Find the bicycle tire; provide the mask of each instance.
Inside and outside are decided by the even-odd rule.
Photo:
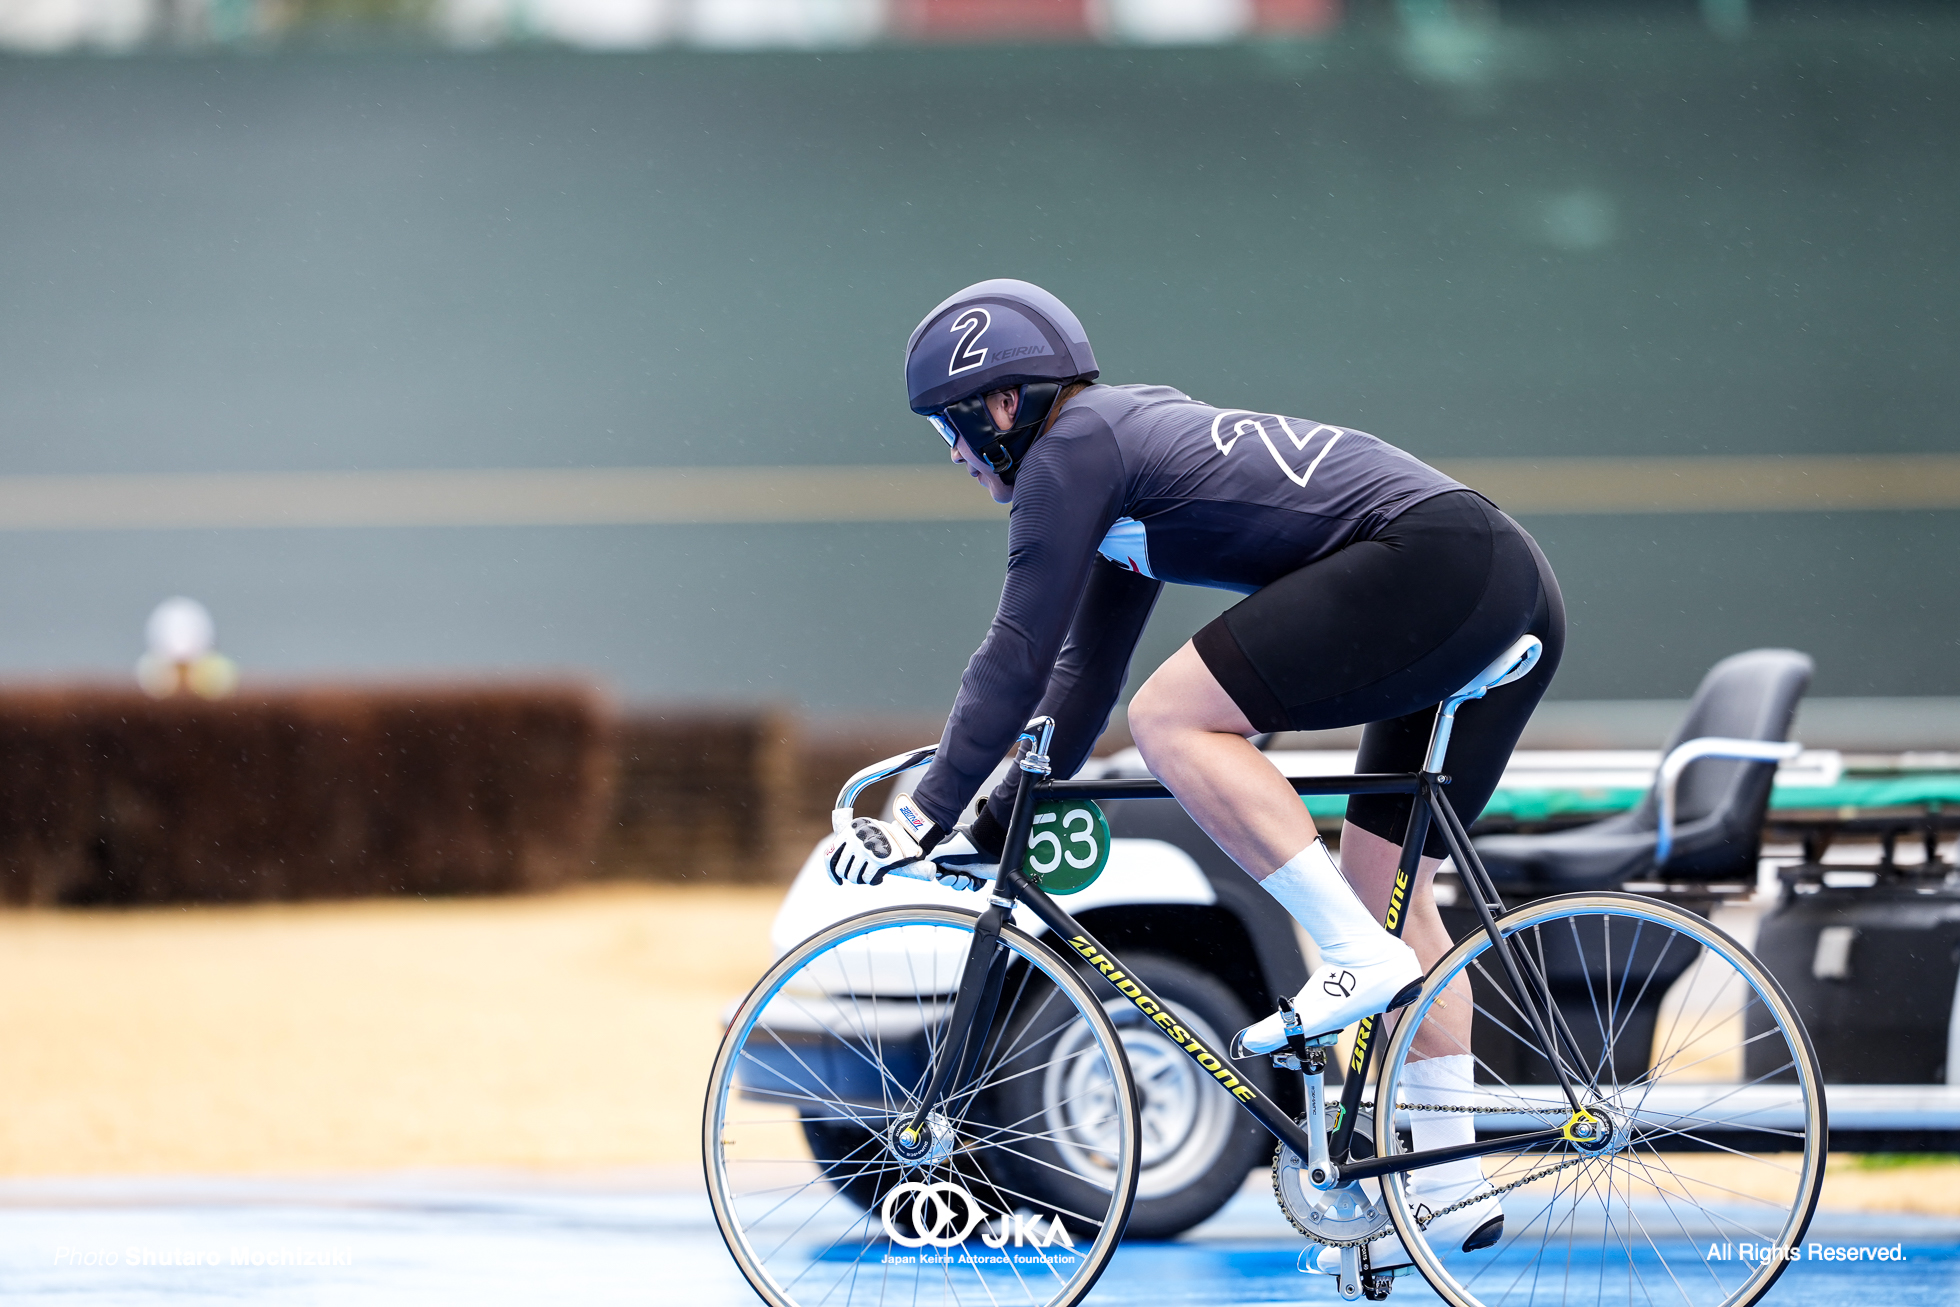
[[[921,905],[864,913],[821,930],[780,958],[733,1011],[713,1066],[701,1120],[704,1169],[716,1223],[741,1273],[771,1307],[866,1307],[879,1303],[1069,1307],[1092,1288],[1119,1244],[1134,1196],[1140,1155],[1137,1095],[1116,1026],[1087,980],[1055,950],[1010,925],[1000,933],[1009,960],[1000,1001],[970,1084],[948,1093],[928,1158],[907,1162],[890,1145],[895,1123],[908,1119],[939,1060],[950,1055],[945,1026],[978,914]],[[1108,1188],[1076,1186],[1077,1206],[1063,1213],[1037,1205],[1013,1186],[1011,1165],[1065,1130],[1073,1147],[1097,1147]],[[1060,1072],[1098,1105],[1092,1119],[1012,1121],[999,1116],[1000,1083]],[[1065,1052],[1043,1061],[1061,1031],[1071,1032]]]
[[[1532,992],[1552,995],[1566,1030],[1551,1036],[1574,1064],[1581,1103],[1609,1124],[1602,1145],[1565,1138],[1481,1158],[1482,1188],[1456,1197],[1457,1225],[1482,1218],[1470,1205],[1482,1194],[1504,1204],[1504,1233],[1494,1246],[1469,1252],[1428,1235],[1417,1217],[1419,1172],[1386,1176],[1389,1214],[1416,1269],[1451,1307],[1628,1302],[1664,1297],[1691,1307],[1748,1307],[1771,1288],[1801,1244],[1822,1187],[1828,1136],[1821,1069],[1797,1013],[1772,975],[1736,940],[1704,918],[1655,899],[1623,893],[1585,893],[1547,898],[1506,914],[1496,924],[1518,948]],[[1397,1110],[1375,1113],[1376,1148],[1382,1154],[1410,1151],[1411,1106],[1470,1108],[1485,1137],[1576,1122],[1558,1087],[1532,1075],[1552,1065],[1505,984],[1487,934],[1480,930],[1460,940],[1429,975],[1419,999],[1402,1013],[1387,1045],[1376,1097]],[[1474,1002],[1475,1091],[1457,1103],[1435,1103],[1436,1091],[1401,1088],[1410,1053],[1422,1033],[1431,1056],[1462,1047],[1440,1018],[1452,980],[1468,975]],[[1686,967],[1679,966],[1684,943],[1695,947]]]

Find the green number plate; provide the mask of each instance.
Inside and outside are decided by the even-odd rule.
[[[1036,808],[1024,867],[1047,893],[1063,895],[1077,893],[1096,881],[1108,862],[1111,838],[1108,826],[1098,805],[1088,800],[1045,803]]]

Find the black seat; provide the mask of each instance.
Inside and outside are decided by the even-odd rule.
[[[1473,846],[1506,897],[1613,888],[1631,879],[1653,878],[1661,804],[1659,779],[1635,809],[1573,830],[1534,835],[1495,835],[1476,838]],[[1754,881],[1764,819],[1776,764],[1704,757],[1688,763],[1678,782],[1673,846],[1663,874],[1668,881]],[[1760,741],[1784,741],[1814,666],[1808,655],[1788,649],[1760,649],[1724,658],[1704,676],[1687,715],[1668,740],[1663,757],[1687,742],[1713,737]]]

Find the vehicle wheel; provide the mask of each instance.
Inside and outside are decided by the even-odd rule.
[[[1126,1000],[1111,994],[1103,1003],[1119,1031],[1138,1094],[1141,1130],[1140,1172],[1126,1237],[1142,1239],[1169,1239],[1210,1217],[1238,1191],[1249,1172],[1269,1160],[1274,1142],[1187,1054]],[[1041,1122],[1041,1138],[1027,1142],[1021,1155],[1002,1158],[1016,1187],[1069,1206],[1078,1185],[1107,1185],[1106,1147],[1075,1118],[1108,1119],[1106,1087],[1076,1076],[1021,1077],[1001,1084],[992,1112],[1003,1120]],[[1252,1019],[1232,991],[1216,979],[1177,959],[1148,954],[1125,957],[1126,970],[1162,998],[1209,1047],[1220,1050]],[[1079,1026],[1073,1033],[1053,1031],[1039,1014],[1018,1037],[1031,1043],[1053,1042],[1055,1067],[1071,1066],[1071,1041],[1084,1037]],[[1270,1094],[1272,1071],[1263,1059],[1233,1067],[1264,1094]]]
[[[995,1022],[987,1030],[970,1085],[950,1094],[929,1119],[924,1149],[907,1157],[896,1143],[939,1063],[954,1056],[946,1026],[978,918],[972,912],[920,906],[870,913],[828,926],[785,955],[734,1010],[711,1074],[703,1118],[703,1153],[712,1210],[731,1255],[756,1292],[773,1307],[858,1307],[875,1302],[1002,1307],[1070,1307],[1092,1287],[1121,1237],[1138,1171],[1136,1100],[1116,1027],[1087,981],[1050,947],[1010,927],[999,938],[1008,959]],[[1102,1183],[1073,1191],[1067,1208],[1005,1182],[1001,1160],[1040,1140],[1041,1126],[998,1118],[988,1107],[1003,1082],[1057,1076],[1102,1089],[1103,1116],[1083,1123],[1100,1132],[1110,1165]],[[1032,1045],[1013,1038],[1036,1017],[1066,1039]]]
[[[1548,997],[1556,1017],[1545,1022],[1588,1120],[1571,1109],[1537,1028],[1505,980],[1505,967],[1482,930],[1462,939],[1429,974],[1419,998],[1405,1010],[1387,1047],[1376,1099],[1396,1108],[1375,1113],[1376,1147],[1384,1156],[1412,1151],[1405,1130],[1413,1111],[1425,1107],[1472,1113],[1481,1139],[1561,1128],[1561,1137],[1483,1156],[1481,1186],[1449,1200],[1461,1223],[1485,1219],[1474,1205],[1494,1196],[1503,1204],[1503,1230],[1494,1243],[1464,1252],[1457,1237],[1428,1241],[1411,1203],[1410,1172],[1385,1176],[1391,1217],[1417,1268],[1450,1307],[1550,1307],[1575,1300],[1669,1299],[1690,1307],[1745,1307],[1766,1293],[1803,1239],[1821,1187],[1828,1141],[1821,1070],[1795,1010],[1767,969],[1734,939],[1704,919],[1658,900],[1630,894],[1598,893],[1549,897],[1498,919],[1542,1014]],[[1466,1094],[1402,1086],[1406,1060],[1419,1034],[1431,1054],[1470,1053],[1438,1018],[1464,990],[1444,991],[1460,975],[1473,981],[1477,1084]],[[1656,1020],[1641,1016],[1655,987],[1667,989]],[[1711,1243],[1738,1251],[1733,1257],[1709,1257]]]

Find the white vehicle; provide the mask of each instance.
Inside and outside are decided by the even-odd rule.
[[[1291,919],[1170,800],[1142,800],[1107,806],[1111,840],[1107,869],[1092,885],[1062,901],[1096,938],[1119,950],[1137,978],[1171,1002],[1215,1048],[1304,985],[1308,970]],[[1137,1200],[1127,1225],[1130,1238],[1166,1239],[1208,1218],[1236,1192],[1250,1171],[1271,1165],[1273,1139],[1206,1083],[1204,1074],[1128,1004],[1112,997],[1104,1005],[1116,1024],[1140,1094],[1141,1150]],[[891,876],[878,886],[834,885],[824,865],[830,841],[818,843],[798,873],[772,927],[771,944],[777,956],[841,919],[877,909],[923,904],[979,909],[982,896]],[[1251,1069],[1262,1090],[1294,1115],[1303,1109],[1297,1084],[1271,1076],[1262,1061]],[[1086,767],[1084,776],[1148,776],[1133,751]],[[845,1156],[833,1123],[805,1123],[818,1156]],[[1040,1090],[1052,1100],[1028,1106],[1054,1112],[1070,1087],[1056,1082]],[[1038,936],[1047,928],[1023,907],[1014,924]],[[1030,856],[1057,858],[1072,850],[1036,841]],[[924,1021],[908,1012],[902,1018],[908,1036],[922,1040]],[[903,793],[921,772],[899,776],[893,791]]]

